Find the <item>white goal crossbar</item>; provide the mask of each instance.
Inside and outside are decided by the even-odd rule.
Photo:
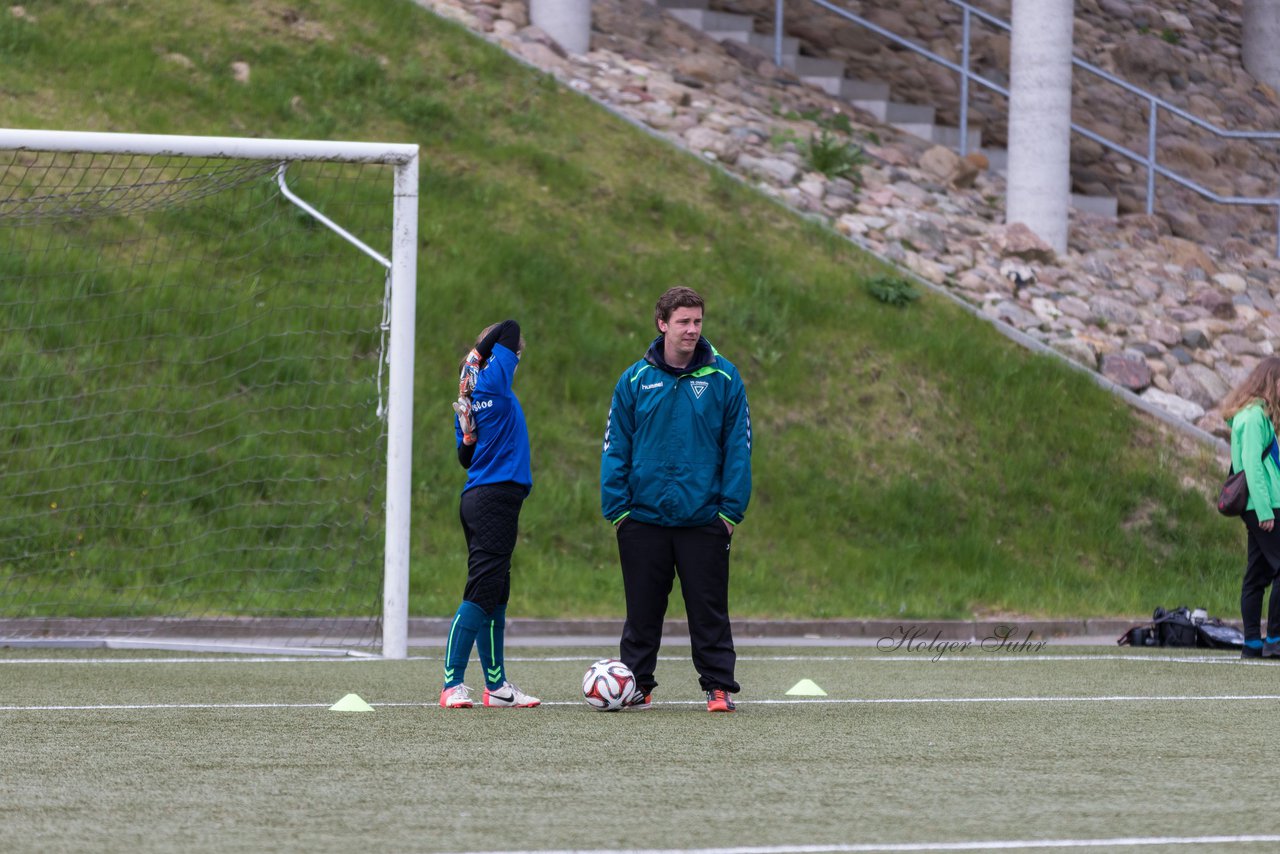
[[[18,151],[239,159],[263,161],[326,161],[388,165],[394,168],[393,227],[390,259],[383,259],[303,201],[299,206],[359,249],[389,267],[389,343],[387,356],[385,537],[382,618],[382,656],[399,660],[407,656],[412,428],[417,259],[419,147],[414,144],[240,138],[0,129],[0,151]]]

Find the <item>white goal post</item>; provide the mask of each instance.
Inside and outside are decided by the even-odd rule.
[[[9,644],[86,644],[114,637],[137,645],[172,645],[176,625],[257,627],[225,638],[249,638],[246,649],[264,648],[268,636],[287,649],[377,647],[386,659],[407,657],[419,157],[418,145],[0,129],[0,327],[7,339],[0,342],[0,390],[0,647]],[[285,637],[334,601],[319,637]],[[357,613],[372,583],[380,614]],[[243,604],[220,605],[217,596],[243,594]],[[378,578],[364,565],[381,551]],[[312,316],[333,327],[306,328]],[[339,625],[358,625],[352,640]]]

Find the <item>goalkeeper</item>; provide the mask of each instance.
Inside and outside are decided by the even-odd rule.
[[[485,684],[482,703],[488,707],[535,707],[541,701],[523,692],[506,678],[503,649],[506,607],[509,598],[511,558],[515,547],[520,509],[531,488],[530,445],[523,410],[511,387],[525,345],[517,321],[508,320],[485,329],[461,365],[458,400],[454,404],[458,460],[469,473],[460,499],[460,517],[468,549],[468,575],[462,600],[451,625],[446,648],[443,689],[438,704],[443,708],[471,708],[474,704],[463,678],[473,644],[478,648]]]

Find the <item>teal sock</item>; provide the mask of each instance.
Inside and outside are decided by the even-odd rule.
[[[506,679],[504,663],[504,642],[506,605],[504,605],[484,617],[485,621],[476,639],[480,660],[485,672],[486,686],[491,689],[499,688]]]
[[[1274,637],[1268,636],[1266,639],[1266,643],[1275,644],[1280,641],[1280,637]]]
[[[473,645],[486,617],[479,606],[464,600],[459,606],[452,622],[447,642],[444,672],[444,687],[449,688],[464,682],[466,668]]]
[[[1260,639],[1252,639],[1244,641],[1246,646],[1252,649],[1261,649],[1263,645],[1263,641]]]

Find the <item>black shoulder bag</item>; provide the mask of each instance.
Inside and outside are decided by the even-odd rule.
[[[1224,482],[1217,499],[1217,506],[1218,512],[1225,516],[1242,516],[1246,510],[1249,498],[1247,482],[1244,471],[1230,473]],[[1276,445],[1276,438],[1263,452],[1262,460],[1268,455]]]

